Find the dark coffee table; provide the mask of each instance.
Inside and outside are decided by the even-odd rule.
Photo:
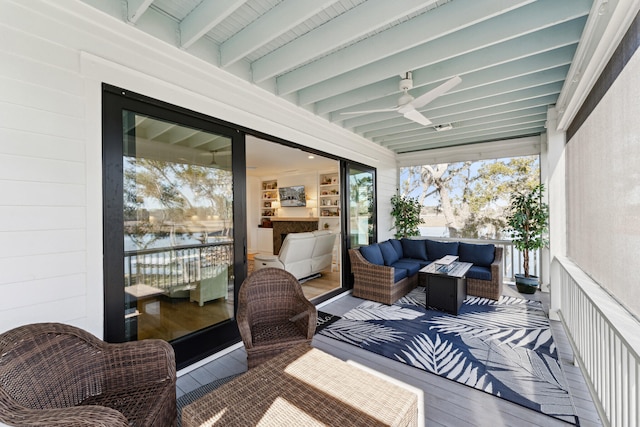
[[[444,311],[456,315],[458,314],[459,309],[466,297],[466,274],[473,264],[469,263],[456,261],[449,264],[447,268],[441,269],[439,264],[435,262],[423,268],[419,272],[419,284],[425,287],[426,297],[425,308],[429,307]]]

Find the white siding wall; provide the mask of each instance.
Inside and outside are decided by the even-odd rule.
[[[101,337],[103,328],[102,271],[101,84],[105,82],[304,145],[313,147],[378,168],[380,239],[388,238],[390,223],[388,201],[396,188],[396,162],[393,154],[274,96],[201,61],[171,45],[159,41],[78,1],[0,0],[0,150],[0,293],[0,332],[26,322],[57,321],[75,324]]]

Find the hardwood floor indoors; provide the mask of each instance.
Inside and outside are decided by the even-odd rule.
[[[359,364],[420,390],[423,394],[423,413],[421,418],[426,426],[521,426],[525,425],[546,426],[560,426],[568,424],[540,413],[472,388],[420,370],[339,341],[317,335],[313,339],[313,346],[344,360]],[[560,322],[551,320],[552,331],[558,348],[559,356],[567,378],[581,426],[594,427],[602,425],[580,370],[573,362],[573,354],[565,332]],[[215,380],[246,371],[246,352],[240,343],[205,363],[180,372],[177,385],[177,397]],[[347,294],[321,304],[319,309],[332,314],[341,315],[360,304],[363,300]],[[538,292],[534,295],[528,296],[518,293],[514,286],[504,285],[503,294],[540,300],[548,311],[549,294]]]
[[[170,341],[195,331],[220,322],[230,318],[233,313],[233,294],[227,299],[219,299],[207,302],[201,307],[195,302],[190,302],[189,298],[172,298],[162,295],[138,300],[137,310],[140,314],[138,318],[138,339],[158,338]],[[340,286],[340,272],[329,269],[322,272],[320,277],[302,282],[302,288],[306,298],[310,300],[337,288]],[[249,272],[253,271],[253,258],[249,256]]]

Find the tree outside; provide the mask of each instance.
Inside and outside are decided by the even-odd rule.
[[[508,239],[506,216],[512,194],[522,190],[535,188],[540,182],[539,156],[526,156],[471,162],[472,161],[408,167],[400,169],[400,196],[416,198],[422,207],[421,214],[424,225],[420,227],[422,235],[458,238],[487,239]]]
[[[174,246],[181,244],[206,243],[211,234],[226,234],[232,226],[232,172],[223,169],[155,160],[130,158],[125,161],[124,179],[124,200],[125,234],[135,249]]]

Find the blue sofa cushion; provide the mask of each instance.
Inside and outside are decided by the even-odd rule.
[[[469,270],[466,275],[467,279],[468,278],[491,281],[491,271],[489,267],[479,266],[473,265]]]
[[[398,268],[406,269],[408,276],[412,276],[418,273],[418,271],[422,268],[420,262],[412,260],[405,259],[396,262],[391,266],[397,269]]]
[[[389,240],[398,254],[399,259],[400,258],[403,258],[404,256],[402,245],[399,239],[390,239]]]
[[[373,245],[363,246],[359,248],[359,249],[364,258],[368,261],[373,264],[380,265],[384,265],[384,260],[380,248],[378,244],[371,244]]]
[[[394,283],[399,281],[407,277],[408,275],[408,270],[407,270],[403,268],[394,268]]]
[[[410,258],[399,258],[401,259],[398,261],[404,262],[417,262],[420,264],[420,268],[422,268],[432,263],[432,261],[426,260],[418,260]]]
[[[410,258],[418,260],[428,260],[427,255],[427,248],[424,240],[416,240],[404,238],[401,241],[403,252],[404,258]]]
[[[434,261],[448,255],[458,255],[459,242],[441,242],[430,240],[426,240],[426,246],[429,260]]]
[[[476,266],[490,267],[495,257],[495,246],[492,244],[470,244],[461,242],[458,251],[460,261],[472,263]]]
[[[399,260],[399,256],[391,242],[386,241],[378,244],[379,247],[382,254],[383,259],[385,265],[390,266]]]

